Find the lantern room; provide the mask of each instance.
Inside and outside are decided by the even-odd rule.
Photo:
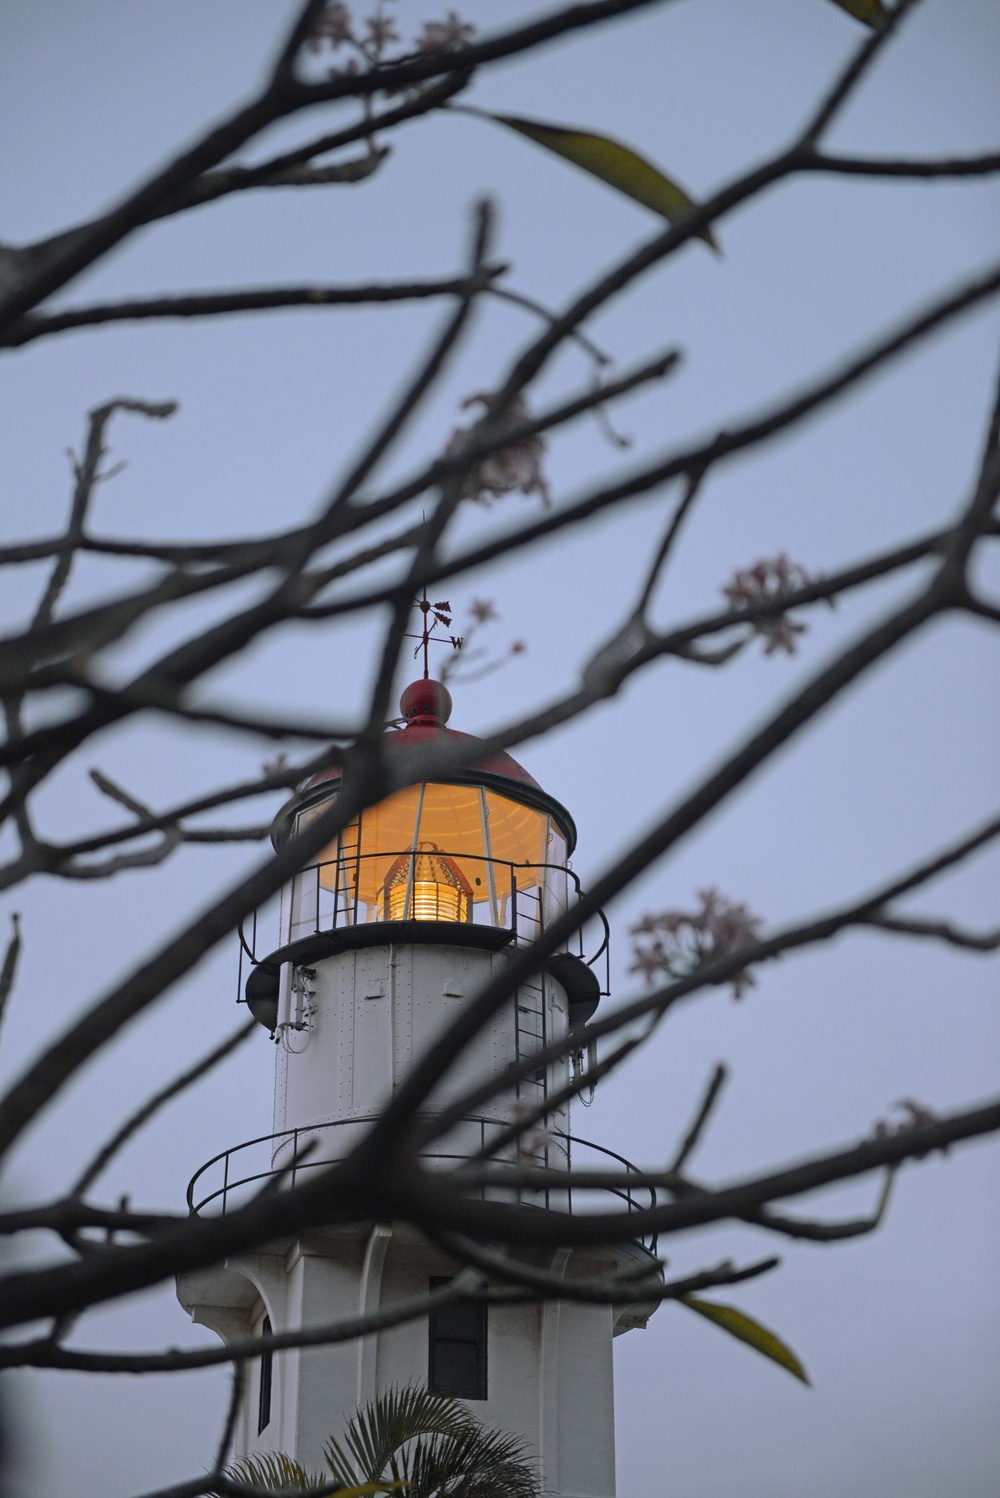
[[[536,935],[567,903],[567,860],[576,834],[571,818],[508,754],[496,754],[452,778],[412,784],[359,814],[285,890],[281,918],[282,938],[290,943],[311,932],[386,923],[436,922]],[[445,728],[451,698],[442,684],[429,679],[409,687],[401,699],[404,726],[388,736],[393,751],[425,746],[430,742],[474,743],[472,736]],[[302,829],[329,806],[338,793],[339,779],[317,779],[279,819],[277,840]]]
[[[314,863],[302,868],[282,890],[277,948],[261,962],[253,953],[256,940],[243,941],[253,966],[245,995],[264,1023],[271,1011],[272,975],[282,962],[311,962],[335,948],[410,942],[489,948],[534,940],[578,895],[578,883],[568,864],[577,837],[572,817],[509,754],[485,752],[471,767],[410,785],[363,811],[333,838]],[[475,745],[475,737],[446,727],[451,708],[450,694],[440,682],[427,678],[408,687],[400,699],[401,724],[386,735],[393,754],[442,744]],[[336,800],[340,789],[339,771],[317,776],[280,811],[272,834],[277,847],[299,833]],[[581,1002],[586,992],[591,1013],[603,988],[581,955],[558,954],[556,966],[575,969],[570,981]],[[606,946],[600,937],[593,944],[602,956]]]

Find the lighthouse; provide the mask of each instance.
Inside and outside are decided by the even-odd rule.
[[[223,1150],[198,1170],[187,1192],[191,1210],[206,1215],[231,1210],[271,1182],[276,1190],[348,1154],[438,1035],[518,949],[534,940],[580,893],[570,862],[577,834],[570,813],[506,753],[486,753],[471,768],[408,786],[359,814],[282,891],[270,931],[264,913],[241,929],[241,997],[276,1044],[273,1122],[270,1133]],[[616,1335],[643,1325],[657,1302],[610,1306],[565,1300],[543,1304],[449,1304],[432,1315],[346,1343],[285,1351],[257,1359],[245,1386],[236,1433],[236,1456],[281,1450],[321,1472],[325,1442],[382,1389],[414,1382],[461,1399],[485,1424],[517,1435],[537,1462],[541,1488],[562,1498],[613,1498],[615,1487],[612,1344]],[[568,1278],[659,1270],[653,1242],[627,1236],[627,1210],[651,1205],[650,1189],[630,1186],[626,1160],[574,1134],[568,1103],[558,1101],[572,1062],[565,1058],[530,1069],[530,1058],[587,1022],[608,990],[608,931],[601,917],[569,947],[554,954],[494,1017],[421,1111],[431,1117],[484,1079],[500,1083],[492,1099],[433,1142],[425,1158],[430,1169],[486,1153],[497,1164],[534,1164],[556,1173],[584,1165],[620,1168],[622,1185],[602,1207],[621,1207],[626,1231],[619,1245],[550,1253],[544,1267]],[[369,1314],[448,1282],[461,1267],[405,1224],[376,1222],[314,1229],[177,1279],[184,1310],[226,1340],[294,1330]],[[392,754],[449,742],[474,747],[475,739],[448,726],[452,702],[445,686],[426,676],[402,693],[400,724],[387,731]],[[314,776],[278,813],[272,835],[279,848],[332,803],[340,788],[339,771]],[[507,1192],[533,1209],[584,1212],[595,1196],[551,1189]],[[542,1123],[514,1146],[501,1147],[501,1133],[552,1097]]]

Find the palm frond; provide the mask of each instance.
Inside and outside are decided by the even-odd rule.
[[[328,1467],[334,1477],[347,1482],[376,1482],[384,1478],[393,1457],[412,1440],[420,1436],[456,1434],[467,1427],[474,1419],[463,1405],[447,1396],[432,1393],[417,1384],[389,1388],[359,1410],[349,1424],[342,1443],[331,1437],[325,1452]]]
[[[256,1454],[239,1460],[226,1469],[226,1476],[234,1480],[263,1489],[276,1495],[290,1495],[295,1498],[329,1488],[330,1484],[327,1478],[310,1474],[295,1460],[282,1451]]]
[[[355,1414],[341,1442],[331,1437],[325,1451],[327,1466],[335,1480],[355,1484],[359,1482],[398,1484],[406,1498],[539,1498],[539,1485],[526,1447],[514,1436],[488,1429],[458,1400],[412,1385],[388,1389]]]
[[[490,1431],[471,1416],[469,1428],[461,1432],[415,1439],[404,1456],[406,1498],[539,1498],[539,1485],[525,1446],[517,1438],[502,1432]]]

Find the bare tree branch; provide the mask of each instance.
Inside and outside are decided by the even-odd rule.
[[[238,1048],[256,1028],[257,1022],[252,1019],[242,1025],[209,1053],[149,1099],[126,1120],[95,1156],[78,1178],[71,1190],[71,1197],[81,1197],[129,1140],[163,1107],[215,1068]]]
[[[976,932],[963,929],[945,920],[900,916],[888,913],[881,913],[869,917],[865,923],[879,929],[904,935],[932,938],[963,949],[988,953],[1000,949],[1000,927],[984,932]]]
[[[11,935],[6,948],[0,975],[0,1025],[2,1022],[8,1001],[13,990],[22,943],[20,928],[20,915],[14,911],[11,915]]]
[[[679,1174],[697,1146],[711,1117],[728,1075],[727,1068],[722,1064],[718,1064],[712,1074],[697,1112],[681,1143],[670,1167],[670,1172]]]
[[[0,347],[20,347],[56,333],[123,322],[172,319],[189,319],[272,310],[387,304],[452,295],[460,295],[506,272],[505,265],[485,266],[474,286],[460,278],[395,283],[373,283],[350,286],[309,285],[170,295],[112,303],[84,305],[56,313],[28,315],[0,338]]]

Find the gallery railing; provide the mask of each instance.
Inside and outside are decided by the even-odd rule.
[[[273,904],[247,917],[239,926],[240,956],[239,993],[242,997],[246,965],[255,966],[276,951],[303,937],[397,920],[417,920],[430,926],[436,919],[468,925],[505,931],[513,944],[528,946],[570,905],[570,889],[578,901],[582,892],[577,875],[563,864],[518,864],[468,853],[408,848],[367,854],[343,850],[338,858],[303,868],[283,890],[278,910]],[[609,926],[603,911],[599,911],[562,947],[594,971],[602,997],[609,992]],[[436,884],[434,878],[420,878],[430,861],[451,867],[458,884],[436,886],[448,891],[451,906],[445,915],[426,916],[428,886]],[[374,871],[391,871],[395,866],[398,878],[394,891]],[[435,895],[437,910],[447,903]]]
[[[656,1206],[657,1190],[632,1179],[639,1173],[626,1158],[610,1149],[558,1129],[546,1128],[536,1147],[515,1149],[500,1157],[487,1157],[490,1140],[509,1126],[501,1120],[475,1115],[462,1119],[455,1129],[461,1140],[422,1152],[421,1158],[433,1168],[444,1168],[476,1158],[496,1167],[497,1179],[488,1186],[475,1188],[479,1199],[508,1200],[522,1205],[581,1214],[586,1207],[607,1209],[608,1195],[625,1204],[625,1215]],[[199,1168],[187,1186],[188,1211],[200,1215],[210,1210],[222,1214],[245,1205],[258,1194],[293,1189],[305,1173],[325,1168],[346,1157],[355,1141],[336,1132],[349,1129],[358,1134],[379,1116],[374,1114],[283,1130],[246,1141],[214,1156]],[[620,1183],[598,1188],[555,1185],[542,1189],[503,1186],[503,1167],[526,1166],[569,1171],[583,1166],[588,1152],[624,1168]],[[656,1254],[656,1234],[627,1234],[623,1235]]]

